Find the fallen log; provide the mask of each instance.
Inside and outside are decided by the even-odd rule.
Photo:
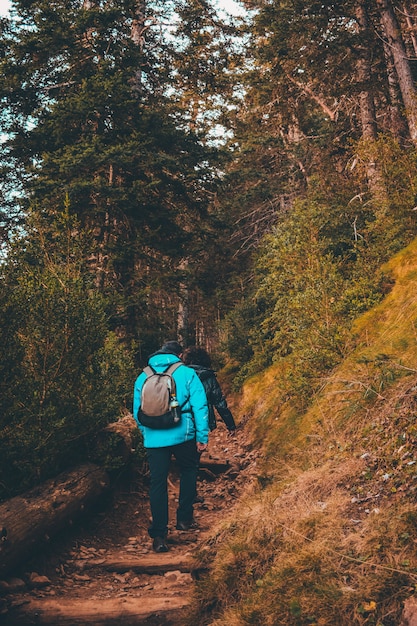
[[[171,597],[164,596],[149,598],[134,597],[89,599],[44,599],[30,599],[26,604],[11,610],[9,614],[5,616],[4,626],[34,626],[101,626],[119,625],[128,626],[171,626],[185,624],[185,617],[184,610],[189,606],[189,599],[183,595]]]
[[[65,472],[22,495],[14,497],[0,504],[0,576],[4,576],[16,569],[44,545],[55,534],[78,517],[85,509],[90,507],[109,486],[107,471],[93,464],[85,464],[75,469]]]
[[[128,465],[132,457],[135,445],[135,436],[137,436],[138,430],[137,424],[131,414],[128,414],[116,422],[109,424],[101,431],[97,435],[90,452],[90,458],[94,462],[101,466],[107,467],[108,471],[114,469],[118,470]]]

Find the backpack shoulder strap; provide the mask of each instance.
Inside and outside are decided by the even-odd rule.
[[[146,375],[148,377],[156,373],[156,371],[151,367],[153,366],[147,365],[143,370],[143,371]]]
[[[179,366],[183,365],[183,363],[181,362],[176,362],[167,367],[164,373],[171,375],[177,370]]]
[[[176,362],[168,366],[164,373],[170,376],[172,382],[172,386],[171,391],[172,395],[176,395],[176,383],[173,374],[183,363],[181,362]]]

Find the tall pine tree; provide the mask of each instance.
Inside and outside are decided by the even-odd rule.
[[[36,203],[42,213],[52,215],[62,209],[64,196],[69,198],[70,211],[77,215],[83,227],[94,234],[94,245],[87,252],[98,290],[119,294],[113,310],[113,323],[142,341],[149,333],[157,342],[167,334],[176,332],[179,289],[183,281],[184,261],[204,246],[208,204],[214,190],[217,174],[212,165],[215,151],[205,145],[200,134],[187,122],[176,76],[177,43],[173,35],[179,18],[174,2],[143,1],[105,2],[64,0],[55,3],[15,1],[17,18],[4,27],[5,53],[1,62],[3,77],[0,95],[2,100],[9,139],[4,145],[4,158],[19,163],[25,208]]]

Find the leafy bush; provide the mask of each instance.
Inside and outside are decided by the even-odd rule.
[[[54,474],[86,457],[89,438],[107,423],[116,420],[130,391],[133,375],[130,359],[115,337],[107,331],[106,300],[91,285],[91,279],[82,262],[86,241],[75,220],[66,214],[51,226],[37,219],[29,224],[29,234],[16,244],[16,253],[12,250],[2,273],[1,319],[1,339],[5,348],[0,355],[0,370],[3,375],[0,415],[0,497],[8,497]]]
[[[372,208],[372,204],[349,200],[346,191],[327,195],[319,181],[313,179],[307,198],[296,202],[290,213],[281,216],[273,229],[265,236],[257,254],[255,270],[246,299],[229,314],[225,328],[226,339],[224,345],[230,356],[240,364],[240,370],[234,382],[241,385],[247,377],[283,358],[291,358],[290,377],[288,381],[288,392],[300,399],[309,396],[322,375],[334,367],[352,347],[351,324],[356,317],[377,304],[392,286],[391,278],[381,271],[381,266],[395,249],[411,239],[413,232],[412,218],[408,215],[392,229],[393,214],[397,211],[405,215],[404,201],[399,207],[400,195],[393,195],[397,204],[389,209]],[[393,186],[400,174],[386,170],[387,186]],[[391,153],[395,147],[381,140],[382,154]],[[404,161],[411,167],[413,157],[398,159],[399,167]]]

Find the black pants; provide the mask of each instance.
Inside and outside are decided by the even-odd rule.
[[[179,502],[177,510],[177,521],[190,522],[193,518],[193,504],[196,494],[196,487],[199,459],[195,440],[172,446],[157,448],[150,448],[146,450],[150,471],[151,480],[150,487],[150,501],[152,517],[152,524],[148,531],[151,538],[160,537],[165,537],[168,531],[168,498],[167,481],[171,458],[173,454],[180,468],[180,485]]]

